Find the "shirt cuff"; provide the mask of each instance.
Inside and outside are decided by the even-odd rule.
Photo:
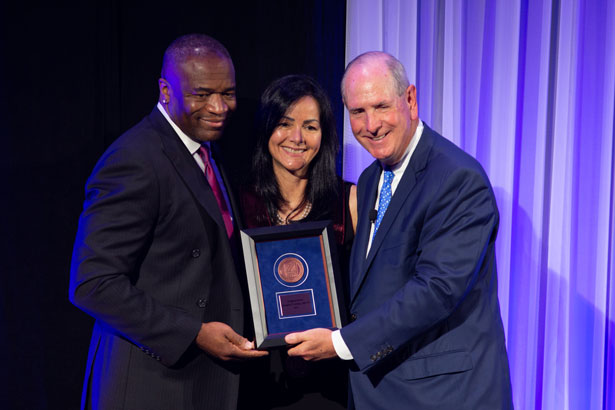
[[[333,345],[337,355],[344,360],[352,360],[353,357],[342,337],[340,330],[333,331],[331,336]]]

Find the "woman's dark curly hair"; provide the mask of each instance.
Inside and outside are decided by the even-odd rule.
[[[316,100],[319,108],[319,118],[321,130],[321,142],[319,151],[309,165],[307,173],[307,185],[304,199],[297,209],[308,201],[313,205],[310,214],[312,220],[329,212],[331,198],[335,198],[338,192],[338,181],[335,169],[335,162],[339,147],[332,108],[328,96],[322,87],[311,77],[304,75],[288,75],[272,82],[261,96],[258,124],[257,139],[252,164],[253,189],[264,200],[270,219],[274,220],[278,210],[285,201],[281,194],[273,169],[272,157],[268,147],[270,138],[282,118],[287,112],[291,106],[303,97],[310,96]],[[266,220],[268,216],[264,215],[262,219]]]

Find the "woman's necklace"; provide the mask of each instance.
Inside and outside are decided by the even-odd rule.
[[[284,219],[280,216],[279,209],[276,213],[276,221],[278,225],[285,225],[290,223],[291,222],[290,218],[293,213],[293,211],[291,211]],[[300,216],[300,217],[292,221],[297,221],[305,219],[310,212],[312,208],[312,204],[308,201],[304,207],[303,206],[303,211]]]

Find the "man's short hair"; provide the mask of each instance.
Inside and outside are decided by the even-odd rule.
[[[344,73],[341,83],[341,90],[343,101],[346,102],[345,89],[345,81],[347,74],[352,66],[358,63],[363,63],[376,60],[383,59],[393,79],[393,86],[398,95],[401,96],[409,86],[409,83],[405,69],[402,63],[394,57],[386,52],[376,51],[371,51],[359,55],[349,62]]]
[[[192,56],[209,56],[216,55],[227,58],[232,61],[230,55],[225,47],[217,40],[204,34],[188,34],[175,39],[166,50],[163,57],[163,62],[161,71],[161,75],[164,79],[167,70],[175,63],[183,61]]]

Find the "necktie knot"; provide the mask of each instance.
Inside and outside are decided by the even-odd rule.
[[[203,159],[205,163],[205,161],[209,164],[210,150],[208,145],[201,145],[199,149],[200,153],[200,155]]]
[[[389,169],[385,169],[384,172],[384,183],[388,184],[389,185],[391,184],[394,177],[394,172]]]

